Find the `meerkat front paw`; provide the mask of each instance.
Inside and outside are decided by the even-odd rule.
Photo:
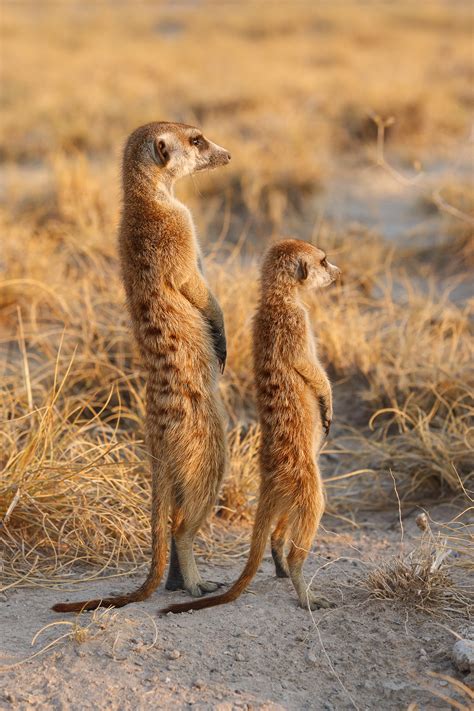
[[[323,412],[321,415],[322,422],[322,426],[326,437],[328,437],[330,429],[332,423],[332,419],[328,416],[327,412]]]
[[[333,413],[332,409],[332,405],[325,400],[322,396],[319,400],[319,404],[322,426],[326,437],[328,436],[332,422]]]
[[[227,353],[226,338],[224,331],[218,329],[212,328],[212,336],[214,348],[219,365],[220,372],[223,373],[224,371],[227,357]]]

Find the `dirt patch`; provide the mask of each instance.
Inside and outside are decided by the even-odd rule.
[[[416,701],[422,708],[443,709],[448,707],[432,691],[460,700],[449,682],[428,673],[444,674],[461,679],[450,658],[455,633],[467,625],[462,617],[435,619],[388,602],[369,599],[359,583],[370,566],[400,552],[398,511],[361,517],[355,527],[328,516],[306,568],[307,579],[337,603],[337,608],[310,614],[297,607],[295,594],[288,581],[275,579],[269,554],[249,591],[233,604],[197,613],[158,617],[158,608],[185,596],[160,589],[149,601],[119,610],[73,616],[57,616],[49,608],[54,601],[81,597],[86,589],[93,596],[130,589],[138,582],[136,577],[100,581],[77,589],[14,589],[6,592],[0,605],[3,676],[0,699],[5,708],[25,709],[100,708],[108,709],[187,708],[232,709],[236,708],[337,710],[342,709],[401,709]],[[235,579],[243,564],[241,559],[227,567],[203,566],[205,576],[228,583]],[[404,549],[409,550],[419,537],[412,512],[404,522]],[[25,659],[66,633],[42,654],[13,668],[5,666]],[[45,625],[56,624],[44,630],[31,647],[33,636]],[[446,512],[436,511],[438,519]]]

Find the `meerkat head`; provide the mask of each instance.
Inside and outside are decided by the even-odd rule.
[[[341,273],[339,268],[328,261],[324,251],[304,241],[291,239],[279,242],[271,247],[267,254],[262,271],[263,279],[263,284],[270,288],[282,286],[290,291],[295,288],[305,290],[320,289],[328,286],[338,279]]]
[[[131,164],[139,167],[141,172],[145,171],[158,180],[164,179],[168,182],[173,182],[178,179],[196,172],[215,168],[228,164],[231,158],[230,153],[224,148],[207,139],[198,128],[178,123],[154,122],[136,129],[129,138],[124,153],[124,169]]]

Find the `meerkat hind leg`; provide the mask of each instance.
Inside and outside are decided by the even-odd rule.
[[[325,597],[317,594],[310,590],[304,579],[303,572],[303,566],[311,547],[318,526],[319,518],[314,515],[314,511],[308,511],[304,512],[300,512],[299,519],[293,527],[291,545],[290,551],[287,558],[290,577],[298,597],[300,606],[305,609],[315,610],[319,608],[328,608],[336,606]]]
[[[298,556],[292,554],[295,549],[293,545],[288,557],[288,562],[290,577],[298,597],[300,606],[305,609],[315,610],[321,608],[330,608],[335,606],[332,602],[322,595],[318,595],[309,588],[305,581],[303,574],[303,566],[306,556],[302,557]],[[300,553],[299,549],[297,552]]]
[[[193,546],[195,536],[201,525],[196,525],[190,528],[188,523],[187,527],[182,526],[176,533],[176,546],[180,569],[183,579],[183,589],[186,589],[193,597],[199,597],[208,592],[212,592],[216,590],[221,586],[217,583],[203,580],[198,571],[194,557]]]
[[[289,569],[285,554],[285,546],[287,534],[288,522],[288,516],[286,515],[281,516],[271,536],[271,551],[275,566],[275,573],[278,578],[289,578]]]

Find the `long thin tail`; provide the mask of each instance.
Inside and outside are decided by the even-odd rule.
[[[161,610],[162,613],[178,613],[207,608],[228,603],[237,599],[249,584],[257,572],[263,558],[271,527],[271,517],[268,511],[268,506],[263,506],[260,499],[255,520],[249,556],[245,567],[239,578],[227,592],[216,596],[204,598],[186,603],[174,604]]]
[[[160,583],[166,566],[167,556],[167,530],[169,506],[170,502],[169,492],[158,489],[157,477],[153,477],[152,492],[152,514],[151,518],[152,530],[152,558],[148,575],[144,583],[135,591],[124,595],[106,598],[67,603],[57,603],[51,608],[57,612],[80,612],[86,610],[92,610],[102,607],[122,607],[132,602],[142,601],[150,596]]]

